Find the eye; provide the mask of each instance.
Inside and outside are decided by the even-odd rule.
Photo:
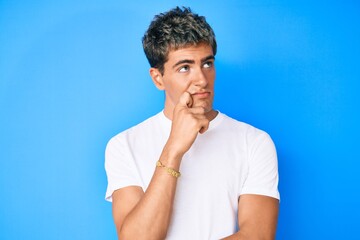
[[[189,67],[188,65],[185,65],[179,68],[179,72],[188,72],[190,68]]]
[[[205,62],[203,65],[204,68],[211,68],[213,66],[213,62],[209,61],[210,62]]]

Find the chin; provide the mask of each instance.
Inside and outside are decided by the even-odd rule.
[[[210,102],[206,101],[195,101],[193,105],[193,107],[201,107],[205,108],[205,112],[208,112],[212,110],[213,108],[212,109],[212,104]]]

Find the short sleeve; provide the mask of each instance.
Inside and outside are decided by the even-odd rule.
[[[123,133],[112,138],[108,143],[105,152],[105,168],[107,176],[108,184],[105,199],[108,201],[112,202],[112,195],[114,191],[123,187],[130,186],[142,186],[138,172],[132,155],[127,143],[126,138]]]
[[[278,188],[278,165],[276,149],[272,140],[268,134],[259,130],[254,131],[247,136],[248,152],[247,156],[248,160],[248,170],[247,175],[240,192],[240,195],[245,194],[256,194],[268,196],[275,198],[280,199]]]

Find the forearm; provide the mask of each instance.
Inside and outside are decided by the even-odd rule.
[[[255,229],[253,234],[244,233],[246,232],[242,231],[239,231],[233,234],[222,239],[223,240],[257,240],[272,240],[276,238],[269,236],[261,236],[257,234]]]
[[[244,233],[239,231],[240,232],[236,232],[236,233],[226,237],[221,240],[244,240],[248,239]]]
[[[119,232],[119,239],[164,239],[166,235],[171,217],[172,209],[177,183],[177,178],[171,175],[164,169],[160,167],[156,167],[154,174],[150,183],[142,198],[130,213],[126,217]],[[159,160],[165,165],[175,169],[179,169],[181,157],[179,156],[171,156],[165,149]]]

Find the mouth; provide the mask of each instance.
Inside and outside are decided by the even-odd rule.
[[[192,97],[201,98],[205,98],[209,97],[211,93],[207,91],[203,91],[199,92],[196,92],[190,95],[194,96]]]

